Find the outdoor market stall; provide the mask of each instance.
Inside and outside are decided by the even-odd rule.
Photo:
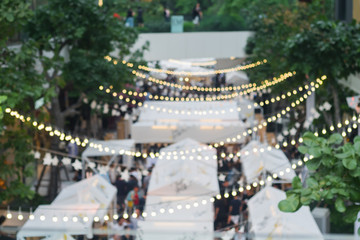
[[[180,102],[158,101],[146,101],[141,111],[138,122],[132,125],[131,131],[133,139],[138,143],[171,143],[180,141],[187,138],[191,138],[197,141],[205,143],[216,142],[222,141],[228,137],[235,137],[237,133],[245,131],[245,124],[240,120],[236,102],[232,101],[193,102]]]
[[[217,166],[216,153],[215,149],[210,149],[203,145],[191,139],[186,139],[182,141],[165,148],[160,152],[161,156],[158,161],[153,170],[149,186],[145,210],[149,214],[146,219],[140,226],[144,233],[143,239],[158,239],[165,236],[171,237],[171,239],[207,239],[213,230],[213,204],[209,199],[220,192],[217,177]],[[176,155],[168,155],[174,151],[188,151],[183,158],[177,158]],[[191,152],[192,148],[203,148],[203,151],[197,152]],[[151,213],[162,211],[162,209],[166,210],[161,214],[154,215]],[[181,225],[181,232],[178,230]]]
[[[250,232],[255,234],[255,240],[266,239],[309,239],[318,240],[323,239],[322,235],[310,211],[309,207],[305,206],[302,207],[297,211],[293,213],[289,213],[281,212],[278,208],[278,203],[282,200],[286,198],[285,192],[275,188],[267,186],[250,199],[248,203],[249,213],[249,221],[251,225]]]
[[[261,143],[257,141],[250,141],[241,151],[242,159],[241,157],[242,168],[247,181],[247,182],[251,182],[255,180],[260,176],[268,172],[272,174],[277,174],[279,178],[286,180],[290,182],[296,175],[294,171],[291,167],[291,165],[285,154],[280,150],[273,148],[269,148],[269,146]]]
[[[33,214],[33,217],[26,221],[26,222],[17,235],[17,239],[25,239],[28,237],[45,237],[48,239],[56,239],[59,235],[85,235],[89,238],[92,238],[92,225],[95,217],[98,217],[99,221],[103,221],[104,217],[111,207],[111,203],[113,202],[117,192],[116,188],[100,175],[95,175],[95,176],[88,178],[67,187],[63,189],[53,202],[49,205],[40,205]]]

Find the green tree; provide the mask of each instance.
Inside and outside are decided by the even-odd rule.
[[[33,105],[35,100],[42,95],[42,88],[39,76],[34,68],[36,52],[31,42],[26,43],[19,47],[8,47],[7,44],[12,36],[20,31],[33,14],[26,0],[5,0],[0,2],[0,26],[1,30],[0,37],[0,77],[0,136],[1,134],[0,147],[0,204],[4,203],[6,204],[15,199],[23,202],[30,199],[34,196],[34,192],[30,190],[30,186],[27,181],[27,178],[32,176],[33,172],[31,167],[34,162],[34,158],[31,153],[32,145],[32,139],[26,129],[22,129],[18,122],[7,115],[2,114],[7,107],[15,108],[20,111],[27,112],[33,109]]]
[[[322,101],[332,98],[334,109],[332,113],[323,112],[324,118],[328,126],[334,125],[342,121],[342,117],[347,108],[345,96],[346,97],[352,93],[338,90],[344,88],[338,80],[345,79],[351,74],[358,73],[360,69],[360,24],[353,22],[350,24],[340,22],[326,21],[317,21],[310,25],[309,30],[297,34],[288,39],[285,46],[286,56],[286,60],[291,64],[291,68],[299,72],[303,72],[304,74],[321,76],[326,74],[328,78],[327,84],[327,88],[318,95]]]
[[[308,154],[310,158],[306,163],[307,168],[311,171],[310,177],[306,179],[306,187],[302,186],[301,180],[297,177],[293,178],[292,185],[293,189],[286,193],[287,198],[279,203],[280,210],[287,212],[292,212],[297,211],[302,205],[309,205],[313,202],[320,202],[331,205],[334,204],[337,211],[343,214],[343,219],[347,222],[354,223],[357,214],[360,210],[360,205],[356,204],[360,202],[360,138],[359,136],[354,139],[354,143],[345,143],[341,135],[337,133],[330,136],[329,138],[317,137],[312,132],[306,132],[303,137],[304,145],[299,147],[299,151],[304,154]]]
[[[132,77],[130,71],[121,64],[115,65],[111,62],[107,62],[104,58],[116,49],[118,50],[117,57],[121,59],[130,54],[130,49],[136,40],[137,34],[134,29],[125,27],[123,22],[112,16],[116,11],[111,3],[100,7],[85,0],[51,0],[45,5],[37,9],[34,17],[30,22],[27,29],[31,40],[35,41],[37,48],[44,82],[48,92],[54,93],[49,100],[51,107],[47,106],[53,125],[61,129],[66,128],[66,120],[71,117],[80,115],[79,109],[85,97],[90,101],[94,99],[100,101],[112,101],[110,97],[101,92],[97,91],[99,85],[113,85],[115,89],[119,89],[126,82],[131,82]]]

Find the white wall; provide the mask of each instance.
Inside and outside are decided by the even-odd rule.
[[[199,58],[204,58],[208,57],[215,58],[227,58],[232,56],[237,57],[245,57],[246,55],[244,51],[247,39],[253,32],[248,31],[239,31],[235,32],[202,32],[180,33],[149,33],[139,34],[139,37],[133,49],[138,49],[148,41],[149,41],[150,45],[149,51],[145,51],[144,58],[146,61],[159,60],[165,60],[171,58],[176,59]]]

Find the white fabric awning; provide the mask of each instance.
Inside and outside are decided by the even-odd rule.
[[[309,207],[305,206],[301,207],[297,212],[289,213],[281,212],[278,208],[278,203],[287,197],[284,191],[268,186],[263,189],[250,199],[248,203],[249,213],[249,220],[251,223],[251,230],[249,230],[255,234],[255,239],[275,239],[279,238],[284,239],[310,239],[319,240],[323,238],[319,229],[310,211]]]
[[[238,86],[243,85],[249,83],[249,79],[247,75],[244,71],[235,71],[237,72],[232,72],[226,73],[226,82],[228,85],[231,84],[234,86]]]
[[[254,180],[264,172],[267,171],[271,173],[276,173],[279,178],[291,181],[296,175],[294,171],[291,167],[291,165],[284,153],[280,150],[272,148],[273,149],[269,151],[267,150],[268,146],[261,143],[257,141],[252,141],[244,147],[241,151],[241,159],[242,167],[245,176],[248,182],[250,182]],[[284,175],[278,175],[282,171]],[[264,151],[260,151],[261,147]]]
[[[50,205],[42,205],[38,207],[34,213],[34,219],[32,220],[28,219],[17,235],[18,239],[23,239],[26,237],[46,237],[51,238],[62,234],[77,235],[86,235],[90,238],[92,238],[92,225],[94,217],[98,216],[101,222],[107,212],[118,190],[100,175],[96,175],[71,185],[63,189],[60,193]],[[63,221],[64,217],[67,217],[67,221]],[[83,217],[88,217],[86,222]]]
[[[152,177],[149,185],[148,194],[150,196],[192,196],[205,195],[212,196],[218,194],[219,190],[217,175],[216,149],[208,149],[198,152],[190,152],[187,154],[181,155],[168,155],[167,153],[175,150],[184,152],[188,149],[193,149],[202,148],[206,146],[190,139],[187,139],[161,150],[159,158],[152,172]]]
[[[138,122],[132,125],[131,131],[132,137],[138,143],[168,143],[177,142],[187,138],[191,138],[204,143],[217,142],[222,141],[229,137],[232,138],[246,130],[246,126],[239,118],[239,114],[237,111],[237,103],[233,101],[195,102],[177,102],[155,101],[148,101],[143,104],[148,106],[143,107]],[[190,114],[176,114],[176,111],[184,111]],[[162,111],[162,109],[172,109],[172,112],[166,111]]]
[[[34,220],[28,220],[17,234],[17,238],[20,239],[27,237],[47,237],[51,239],[51,236],[56,235],[62,234],[77,235],[87,235],[91,237],[92,229],[92,221],[99,207],[99,204],[74,204],[70,205],[40,205],[34,213]],[[88,217],[89,221],[85,222],[83,220],[84,216]],[[65,217],[69,218],[66,222],[62,220]],[[76,218],[77,220],[75,223],[72,218]],[[56,218],[56,221],[53,219]]]

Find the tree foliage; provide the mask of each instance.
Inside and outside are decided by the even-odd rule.
[[[42,76],[50,92],[55,92],[54,96],[50,100],[52,107],[48,109],[51,114],[52,122],[57,128],[64,129],[66,125],[66,118],[80,115],[79,109],[85,96],[89,101],[94,100],[111,101],[109,97],[97,91],[99,85],[113,85],[117,90],[126,82],[131,81],[132,76],[129,70],[121,64],[115,65],[103,58],[116,50],[117,57],[121,59],[130,54],[130,49],[136,40],[137,34],[134,29],[125,27],[123,22],[112,16],[115,11],[110,4],[100,7],[85,0],[74,1],[70,0],[53,0],[36,10],[35,17],[30,22],[27,29],[30,37],[36,44],[42,69]]]
[[[316,137],[313,133],[308,132],[303,135],[304,145],[298,148],[301,153],[311,155],[310,159],[306,163],[307,168],[311,171],[310,177],[306,179],[306,187],[303,187],[299,177],[295,177],[292,183],[293,189],[286,193],[287,198],[279,203],[280,210],[287,212],[292,212],[297,211],[302,205],[310,205],[313,201],[331,204],[335,203],[335,208],[338,212],[343,213],[344,220],[348,222],[354,222],[357,214],[360,210],[360,206],[355,203],[360,202],[360,138],[359,136],[354,139],[354,143],[343,143],[344,140],[340,134],[332,134],[328,139],[320,137]]]
[[[0,204],[9,202],[15,199],[22,201],[30,199],[35,195],[31,190],[26,178],[33,176],[32,168],[29,168],[34,161],[34,157],[31,153],[32,145],[32,140],[26,129],[21,129],[20,125],[12,120],[9,116],[3,114],[4,109],[8,107],[15,108],[19,111],[28,112],[32,110],[34,106],[34,101],[43,94],[42,82],[38,74],[34,68],[36,53],[34,46],[31,42],[24,43],[21,47],[8,47],[7,43],[10,38],[22,28],[33,14],[26,0],[5,0],[0,2],[0,26],[1,30],[0,37],[0,77],[0,133],[1,137],[0,144]]]

